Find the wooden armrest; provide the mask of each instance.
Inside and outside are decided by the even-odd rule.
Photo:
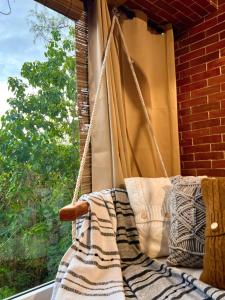
[[[62,221],[74,221],[78,218],[87,213],[89,209],[89,205],[88,202],[84,201],[80,201],[73,205],[74,204],[71,204],[66,206],[61,209],[60,208],[59,214],[61,222]]]

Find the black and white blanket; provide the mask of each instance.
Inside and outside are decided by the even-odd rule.
[[[80,200],[85,200],[89,202],[91,208],[89,213],[78,220],[76,224],[77,230],[77,238],[64,256],[59,266],[53,293],[52,300],[109,299],[113,300],[132,299],[144,300],[185,299],[193,300],[198,299],[225,299],[225,292],[209,286],[198,280],[190,275],[181,272],[151,259],[144,254],[140,252],[139,247],[138,235],[134,219],[134,215],[129,202],[126,191],[119,189],[113,189],[82,196]]]

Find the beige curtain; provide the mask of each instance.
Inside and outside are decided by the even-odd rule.
[[[145,177],[159,177],[164,175],[153,140],[149,138],[146,121],[119,36],[117,31],[107,64],[106,73],[100,95],[100,104],[98,109],[94,132],[92,136],[92,190],[96,191],[104,188],[123,187],[124,183],[124,178],[136,176]],[[174,54],[173,33],[171,29],[163,35],[158,35],[150,32],[147,27],[147,19],[144,13],[135,10],[136,17],[131,20],[120,18],[122,28],[135,68],[157,141],[169,176],[180,174],[180,164],[177,117],[176,84]],[[109,13],[106,0],[94,0],[89,9],[89,74],[90,102],[94,98],[100,71],[103,53],[111,23],[111,19]]]

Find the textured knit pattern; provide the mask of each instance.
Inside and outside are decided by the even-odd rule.
[[[186,300],[215,299],[213,300],[225,299],[225,291],[221,291],[211,287],[188,275],[151,259],[139,251],[139,243],[138,236],[133,213],[126,192],[122,190],[107,190],[99,193],[95,193],[82,197],[91,204],[91,211],[85,216],[77,222],[78,231],[77,234],[77,239],[65,255],[60,264],[52,299],[57,300],[77,300],[81,299],[90,300],[94,299],[115,300],[126,299],[149,300],[167,300],[178,299]]]
[[[225,289],[225,178],[220,178],[216,179],[204,179],[202,182],[202,193],[206,208],[206,227],[205,234],[206,238],[205,243],[205,251],[203,268],[203,272],[201,275],[201,280],[213,286],[218,288]],[[212,230],[211,225],[217,223],[218,227]]]
[[[204,246],[205,215],[205,210],[204,203],[202,199],[201,188],[201,178],[195,177],[184,178],[180,177],[172,181],[173,183],[173,187],[170,200],[171,216],[171,223],[169,245],[170,254],[167,261],[169,265],[189,267],[202,267],[203,262]]]

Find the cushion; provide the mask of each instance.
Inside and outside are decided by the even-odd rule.
[[[134,212],[137,229],[139,234],[140,248],[145,254],[152,258],[168,256],[168,238],[170,221],[169,208],[167,201],[167,195],[173,186],[168,178],[138,178],[129,178],[125,179],[125,183],[131,206]]]
[[[202,190],[203,198],[205,203],[206,211],[206,218],[205,241],[205,252],[203,264],[203,271],[200,277],[201,280],[206,283],[220,289],[225,289],[225,178],[219,178],[215,179],[204,179],[202,182]]]
[[[201,183],[202,177],[196,177],[190,176],[186,177],[179,176],[172,178],[173,188],[171,192],[170,203],[171,225],[169,239],[169,256],[167,260],[167,263],[172,266],[181,266],[185,267],[198,268],[202,267],[203,262],[204,242],[205,218],[205,208],[201,192]]]

